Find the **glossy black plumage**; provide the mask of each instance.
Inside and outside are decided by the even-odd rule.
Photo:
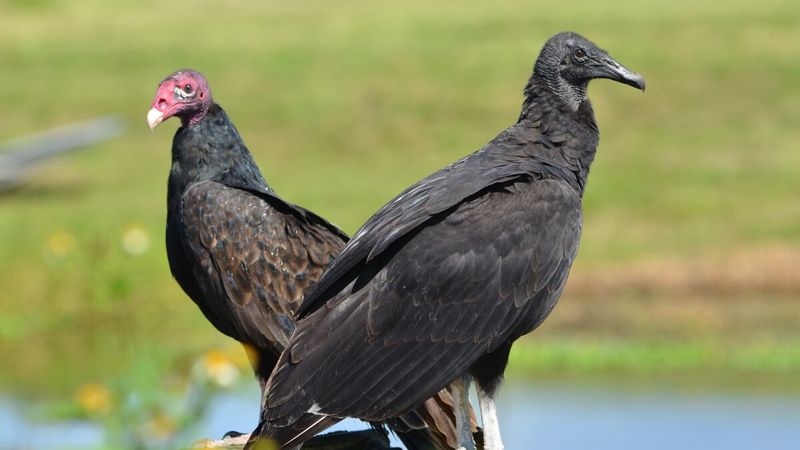
[[[525,100],[519,120],[482,149],[414,184],[381,209],[360,229],[302,303],[298,327],[268,383],[268,403],[259,429],[262,437],[272,438],[282,445],[294,446],[325,424],[310,429],[318,415],[384,420],[413,408],[465,372],[471,374],[486,393],[493,394],[505,368],[512,341],[536,328],[550,313],[564,287],[570,267],[576,255],[582,225],[581,198],[599,137],[590,102],[584,98],[586,85],[571,92],[558,91],[537,65],[525,89]],[[570,46],[577,42],[593,55],[608,56],[578,35],[563,34],[551,45]],[[557,78],[566,73],[552,70]]]
[[[581,220],[580,206],[581,164],[591,160],[590,152],[580,153],[581,138],[596,142],[593,121],[575,122],[586,136],[543,136],[536,125],[541,116],[514,126],[480,151],[435,174],[402,193],[366,223],[308,297],[300,313],[304,318],[270,383],[269,404],[268,417],[278,426],[290,424],[317,403],[324,414],[382,420],[403,412],[430,396],[472,365],[482,355],[494,351],[535,327],[546,316],[561,290],[576,252]],[[575,144],[574,172],[553,163],[566,161],[553,140]],[[520,280],[509,287],[504,277]],[[337,373],[334,383],[324,373]],[[590,110],[581,117],[591,120]],[[386,395],[391,388],[397,395]]]

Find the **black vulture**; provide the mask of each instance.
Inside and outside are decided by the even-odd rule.
[[[306,290],[314,284],[348,240],[345,233],[312,212],[284,201],[269,187],[235,127],[221,107],[214,102],[206,78],[195,70],[180,70],[171,74],[160,83],[147,118],[151,129],[172,116],[180,118],[182,125],[175,134],[172,147],[172,163],[168,182],[166,244],[170,270],[180,286],[218,330],[245,345],[262,389],[295,327],[294,315]],[[410,448],[452,448],[456,439],[452,397],[446,390],[432,395],[421,407],[388,424]]]
[[[607,78],[644,90],[644,79],[615,61],[604,51],[577,33],[565,32],[551,37],[542,49],[524,91],[524,100],[518,121],[478,151],[412,185],[383,207],[363,225],[306,297],[299,311],[300,322],[267,385],[267,405],[248,446],[253,449],[260,438],[272,438],[282,447],[292,448],[330,424],[332,418],[355,417],[373,421],[383,421],[413,408],[449,384],[454,384],[454,397],[465,409],[469,404],[467,393],[471,379],[476,382],[486,450],[502,448],[493,398],[503,375],[513,341],[540,325],[558,301],[577,251],[582,224],[581,199],[598,142],[598,131],[586,85],[594,78]],[[459,447],[473,448],[472,438],[463,426],[467,415],[459,413]]]

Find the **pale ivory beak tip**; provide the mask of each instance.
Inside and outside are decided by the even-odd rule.
[[[162,122],[164,114],[156,108],[153,108],[148,111],[147,116],[147,122],[150,129],[152,130],[156,127]]]

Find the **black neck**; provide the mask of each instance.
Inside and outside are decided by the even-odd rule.
[[[517,126],[525,128],[533,128],[548,141],[548,145],[538,147],[542,151],[535,156],[547,164],[552,164],[569,171],[571,180],[582,195],[586,182],[591,164],[594,159],[599,136],[591,104],[588,99],[581,102],[576,109],[554,92],[542,77],[534,72],[525,88],[524,93],[525,97]]]
[[[222,108],[214,103],[206,115],[196,123],[178,129],[173,140],[172,153],[172,165],[170,173],[168,198],[173,199],[179,197],[190,184],[202,181],[216,181],[227,185],[263,191],[270,190],[254,160],[235,127],[231,122]]]

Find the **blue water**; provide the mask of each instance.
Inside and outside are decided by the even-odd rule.
[[[0,450],[44,450],[66,448],[89,448],[98,446],[102,441],[103,434],[101,430],[93,424],[83,421],[66,421],[55,423],[43,423],[27,418],[21,405],[8,398],[0,397]]]
[[[663,450],[754,449],[787,450],[800,448],[800,395],[789,395],[737,392],[692,392],[658,388],[630,390],[620,386],[580,386],[565,384],[530,385],[512,384],[504,387],[498,398],[499,419],[506,449],[586,450],[610,450],[633,449]],[[38,424],[24,418],[11,401],[0,399],[0,450],[78,448],[92,447],[101,443],[102,435],[98,429],[87,423]],[[258,409],[258,393],[254,387],[224,394],[215,398],[211,412],[201,423],[202,437],[219,437],[229,430],[248,431],[254,427]],[[344,421],[337,429],[364,428],[358,421]]]
[[[561,386],[544,389],[528,388],[510,388],[500,394],[499,421],[508,450],[536,448],[556,450],[595,449],[703,450],[716,449],[738,450],[767,449],[775,450],[800,448],[800,396],[761,395],[737,393],[690,393],[665,390],[638,392]]]

